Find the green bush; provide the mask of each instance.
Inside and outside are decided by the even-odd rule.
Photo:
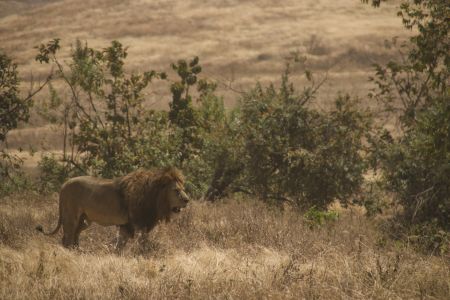
[[[64,81],[72,94],[64,101],[60,101],[61,98],[55,90],[51,90],[50,104],[45,107],[58,112],[51,118],[62,124],[64,128],[64,147],[62,162],[72,169],[76,169],[78,173],[86,173],[108,177],[118,176],[143,166],[154,166],[163,164],[167,158],[167,151],[165,133],[167,125],[167,118],[163,114],[145,109],[143,93],[153,79],[166,77],[165,73],[160,73],[153,71],[129,75],[124,72],[124,66],[128,51],[118,41],[112,41],[111,46],[99,51],[77,41],[71,53],[71,59],[68,65],[64,65],[57,59],[56,50],[60,47],[57,39],[39,47],[40,54],[35,58],[42,62],[52,62],[56,67],[58,71],[56,75]]]
[[[38,188],[40,192],[46,193],[59,190],[62,184],[67,180],[69,176],[67,168],[62,164],[60,164],[58,159],[53,155],[44,155],[38,163],[40,174],[38,184]]]
[[[437,101],[426,110],[418,114],[415,126],[411,128],[398,140],[389,142],[384,140],[383,148],[382,167],[386,184],[389,190],[395,192],[398,202],[404,206],[404,219],[410,223],[420,223],[432,221],[442,228],[449,230],[450,226],[450,119],[450,102],[445,98]]]
[[[382,131],[374,141],[372,160],[380,168],[385,187],[394,194],[394,202],[404,208],[396,220],[400,221],[403,235],[419,236],[421,249],[448,251],[448,237],[450,214],[450,98],[448,85],[450,78],[450,44],[448,39],[450,23],[448,21],[448,1],[438,0],[415,0],[403,2],[399,13],[406,28],[417,29],[417,34],[410,39],[405,57],[399,62],[393,61],[384,66],[377,65],[375,77],[371,79],[376,83],[377,87],[370,96],[381,102],[386,110],[398,118],[402,133],[394,137],[386,130]]]
[[[0,52],[0,128],[0,142],[5,141],[7,133],[12,129],[17,128],[19,122],[28,120],[29,116],[29,109],[32,103],[29,98],[25,99],[20,98],[19,93],[19,86],[20,82],[17,70],[17,65],[6,55]]]
[[[28,120],[29,116],[29,109],[32,101],[21,99],[19,95],[19,82],[17,66],[7,55],[0,53],[0,193],[5,194],[9,193],[17,187],[18,171],[22,163],[21,159],[15,155],[11,155],[6,149],[6,137],[8,132],[13,129],[17,128],[19,122]]]
[[[314,206],[313,206],[307,210],[303,215],[304,219],[311,229],[324,225],[325,223],[335,221],[339,219],[339,213],[335,211],[331,210],[327,211],[318,209]]]
[[[21,97],[19,91],[20,80],[17,69],[17,64],[12,61],[6,54],[0,52],[0,195],[3,195],[27,188],[30,182],[20,170],[23,162],[19,156],[8,151],[7,139],[7,135],[9,131],[17,128],[21,122],[27,122],[30,116],[30,108],[32,105],[33,96],[41,90],[48,82],[50,77],[35,90],[29,92],[28,97]],[[22,151],[22,149],[17,150]]]
[[[366,167],[362,154],[363,150],[362,140],[369,127],[367,116],[356,110],[354,104],[348,96],[341,96],[336,100],[334,109],[327,112],[320,112],[307,106],[312,88],[298,94],[289,80],[287,70],[282,79],[281,87],[277,89],[272,85],[265,89],[259,85],[245,96],[239,106],[240,112],[239,118],[243,143],[243,153],[242,162],[245,167],[245,176],[243,184],[253,193],[268,201],[290,201],[301,207],[315,206],[323,210],[336,198],[345,204],[360,188]]]
[[[432,221],[419,224],[413,224],[409,230],[408,241],[414,246],[421,251],[438,255],[442,255],[444,256],[450,254],[450,234],[448,230],[443,230],[441,226],[436,222]]]
[[[171,66],[177,71],[180,80],[171,84],[172,98],[168,115],[170,120],[171,134],[171,144],[174,148],[176,156],[173,163],[184,171],[187,178],[186,186],[189,192],[196,197],[200,197],[206,194],[209,199],[208,193],[215,184],[214,177],[220,169],[223,162],[224,154],[229,152],[228,146],[233,138],[228,127],[230,117],[224,106],[223,99],[215,94],[217,84],[207,80],[197,78],[201,71],[198,57],[194,57],[188,64],[184,59]],[[190,93],[190,88],[197,87],[197,96],[194,102]],[[221,197],[225,189],[221,189]]]
[[[392,207],[392,201],[391,201],[385,186],[383,179],[379,178],[374,178],[367,180],[363,183],[361,193],[354,199],[353,203],[361,206],[365,208],[367,217],[373,217],[384,212],[389,208]]]
[[[243,159],[245,154],[243,144],[242,126],[237,109],[229,112],[222,121],[215,124],[221,124],[215,128],[208,140],[208,152],[207,156],[212,172],[208,181],[209,185],[204,198],[210,201],[225,197],[236,192],[240,192],[251,193],[246,187],[244,176],[245,166]]]
[[[20,168],[22,161],[21,159],[6,152],[7,157],[8,158],[2,158],[0,162],[0,166],[2,173],[0,177],[1,180],[0,185],[0,198],[8,195],[33,189],[33,183],[30,179]],[[0,155],[4,155],[5,152],[0,152]]]

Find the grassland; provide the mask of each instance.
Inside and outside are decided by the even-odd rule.
[[[271,207],[252,199],[230,199],[214,204],[195,201],[170,224],[160,224],[143,243],[131,242],[123,255],[117,255],[112,248],[116,230],[95,225],[82,234],[80,250],[67,250],[60,246],[61,233],[54,237],[44,237],[33,229],[38,223],[47,228],[54,226],[57,218],[57,195],[45,196],[29,192],[0,199],[0,299],[159,299],[163,298],[224,299],[446,299],[450,293],[450,265],[448,257],[428,256],[416,252],[408,243],[395,240],[383,233],[385,218],[368,219],[360,209],[334,207],[340,214],[339,220],[313,227],[296,211]],[[364,98],[370,86],[367,80],[373,62],[384,62],[397,54],[385,47],[384,40],[397,36],[405,37],[400,21],[395,15],[397,1],[390,1],[379,10],[361,4],[359,0],[255,1],[239,0],[207,1],[143,0],[129,1],[58,0],[24,1],[0,1],[0,48],[17,61],[25,90],[31,81],[42,79],[48,71],[47,67],[34,62],[35,46],[55,37],[61,38],[65,47],[61,54],[67,58],[71,44],[77,39],[86,40],[92,47],[106,47],[112,39],[116,39],[129,46],[128,71],[138,72],[149,69],[168,70],[171,62],[196,55],[200,56],[204,71],[203,76],[219,81],[219,91],[230,107],[239,99],[239,92],[248,88],[258,81],[265,83],[277,80],[283,68],[284,60],[293,50],[308,56],[308,67],[321,76],[329,76],[314,104],[325,108],[340,90]],[[8,144],[11,150],[32,146],[34,150],[58,152],[61,147],[59,130],[34,116],[31,123],[9,133]],[[168,83],[153,85],[150,95],[154,108],[165,108],[170,98]],[[35,174],[39,154],[25,161],[26,173]],[[297,84],[302,84],[301,78],[294,75]]]
[[[450,291],[450,266],[447,258],[421,255],[409,248],[407,244],[396,242],[383,235],[378,228],[384,221],[367,219],[358,208],[340,209],[339,220],[312,229],[297,212],[270,207],[257,201],[229,199],[220,203],[195,202],[168,224],[160,224],[144,243],[131,242],[122,256],[116,255],[111,246],[116,230],[94,225],[81,235],[81,250],[68,250],[60,246],[61,233],[55,237],[44,237],[33,229],[39,222],[47,228],[55,225],[57,208],[56,196],[46,198],[38,195],[27,194],[4,199],[0,203],[0,299],[159,299],[164,298],[191,299],[439,299],[446,299]]]

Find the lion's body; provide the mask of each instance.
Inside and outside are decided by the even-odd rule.
[[[104,226],[116,225],[120,225],[128,223],[128,214],[123,196],[113,180],[104,179],[100,179],[93,177],[84,176],[74,178],[65,183],[61,190],[60,197],[60,202],[63,216],[69,216],[72,214],[80,216],[84,214],[87,221],[92,221]]]
[[[123,177],[112,180],[86,176],[76,177],[69,180],[62,186],[59,199],[59,219],[57,228],[49,234],[55,234],[62,225],[64,233],[63,245],[67,247],[77,246],[80,233],[93,222],[105,226],[117,225],[120,229],[117,247],[123,247],[128,239],[133,236],[135,230],[149,231],[161,220],[169,221],[172,212],[177,211],[186,206],[188,198],[183,189],[184,181],[181,174],[175,169],[171,168],[156,172],[152,172],[141,170],[131,173]],[[42,227],[38,228],[42,232]]]

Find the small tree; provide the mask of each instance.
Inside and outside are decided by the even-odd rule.
[[[402,17],[403,23],[407,29],[415,29],[419,33],[410,39],[410,43],[401,44],[401,49],[406,51],[401,62],[391,61],[385,66],[375,64],[376,74],[370,79],[378,86],[368,95],[383,104],[387,111],[395,113],[399,118],[402,128],[406,129],[414,127],[418,113],[425,111],[433,104],[436,98],[448,93],[449,68],[450,62],[450,44],[448,40],[449,23],[448,18],[448,1],[442,0],[416,0],[403,2],[398,15]]]
[[[376,65],[376,76],[372,79],[378,86],[370,96],[380,101],[388,111],[395,112],[399,118],[402,134],[395,139],[386,130],[374,145],[374,154],[377,158],[383,174],[386,187],[394,193],[396,202],[405,207],[401,219],[414,229],[417,224],[427,225],[434,231],[444,229],[448,232],[450,216],[449,170],[450,152],[449,144],[450,138],[449,82],[450,70],[449,16],[448,1],[442,0],[415,0],[403,2],[399,13],[406,28],[417,30],[417,34],[410,39],[410,43],[402,47],[407,49],[405,60],[398,62],[391,62],[384,66]],[[445,239],[439,237],[439,241],[433,240],[428,245],[435,247],[436,243],[441,246],[445,244]],[[421,235],[426,232],[419,229]]]
[[[417,116],[415,127],[407,131],[402,138],[391,142],[384,140],[383,148],[385,152],[383,158],[383,171],[389,189],[397,193],[398,200],[405,208],[404,216],[410,223],[419,223],[432,221],[441,227],[450,230],[450,208],[450,162],[450,102],[445,98],[435,99],[436,103],[431,107]]]
[[[17,128],[20,122],[27,122],[30,116],[30,108],[32,105],[33,96],[37,94],[50,80],[50,75],[46,81],[35,90],[29,92],[27,96],[23,98],[20,95],[19,88],[20,80],[18,75],[17,66],[6,54],[0,52],[0,174],[1,190],[4,190],[8,184],[12,183],[14,184],[17,178],[14,176],[20,168],[22,161],[19,157],[10,153],[6,150],[7,146],[7,135],[10,130]]]
[[[160,113],[145,109],[145,101],[143,93],[153,79],[158,78],[164,79],[167,75],[153,71],[128,75],[124,72],[124,66],[128,51],[119,42],[113,41],[110,46],[100,51],[91,48],[77,40],[71,54],[71,62],[66,66],[62,65],[53,50],[59,48],[59,40],[54,40],[48,44],[39,46],[40,53],[36,59],[40,61],[50,61],[55,64],[58,70],[57,75],[68,85],[70,92],[70,100],[63,103],[54,99],[59,96],[54,91],[52,103],[62,103],[57,120],[64,125],[64,148],[63,161],[67,166],[69,170],[77,170],[77,172],[99,174],[105,177],[117,176],[142,166],[152,166],[168,155],[158,153],[163,150],[163,130],[154,130],[164,128],[168,120]],[[54,111],[56,107],[50,105],[50,111]],[[162,154],[156,160],[155,155]]]
[[[182,168],[185,163],[199,147],[198,127],[198,117],[192,103],[192,98],[190,94],[190,88],[197,83],[197,75],[201,72],[201,68],[198,57],[194,57],[189,63],[184,60],[179,60],[176,64],[172,64],[173,70],[177,72],[180,80],[171,84],[172,100],[169,104],[170,108],[169,115],[169,119],[174,126],[179,130],[177,132],[179,140],[178,147],[178,165]]]
[[[209,199],[216,182],[215,178],[221,177],[219,170],[224,162],[224,152],[227,152],[226,146],[232,138],[227,129],[228,117],[221,97],[216,96],[217,83],[202,79],[198,79],[201,69],[198,57],[194,57],[189,63],[182,59],[171,66],[176,72],[180,79],[171,85],[172,99],[170,106],[169,117],[172,127],[172,143],[176,150],[175,158],[176,164],[184,171],[188,178],[187,187],[194,196],[202,196],[207,192]],[[195,85],[197,96],[194,103],[191,92]],[[221,197],[224,191],[219,187]]]
[[[6,134],[12,129],[17,128],[19,122],[28,120],[29,116],[29,108],[31,104],[30,98],[22,99],[19,95],[19,84],[20,82],[18,77],[17,66],[9,57],[4,54],[0,53],[0,125],[1,123],[0,132],[0,141],[3,142],[6,140]]]

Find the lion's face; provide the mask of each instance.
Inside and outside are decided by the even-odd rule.
[[[172,212],[177,213],[187,206],[187,204],[190,200],[189,197],[184,190],[184,186],[181,183],[177,182],[174,182],[170,183],[167,189],[167,196],[170,206],[171,213]]]

